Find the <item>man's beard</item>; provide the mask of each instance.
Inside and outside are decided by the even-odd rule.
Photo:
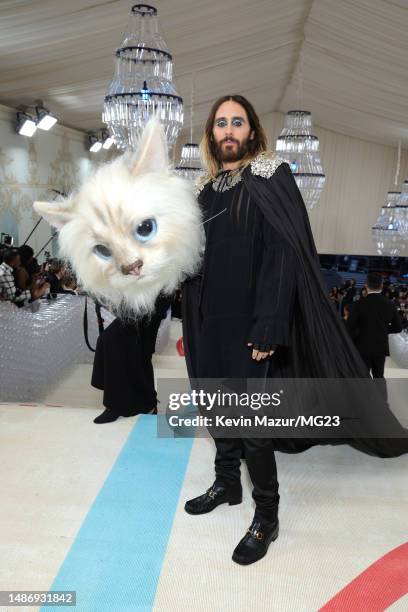
[[[248,144],[249,140],[248,138],[241,142],[233,138],[233,143],[238,143],[238,149],[225,149],[223,145],[226,139],[224,139],[218,143],[216,143],[216,157],[219,162],[227,163],[240,161],[248,152],[249,149]]]

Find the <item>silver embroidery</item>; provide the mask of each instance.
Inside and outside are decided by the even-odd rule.
[[[209,177],[207,176],[205,177],[201,177],[196,180],[194,184],[194,194],[197,199],[201,192],[209,181]]]
[[[274,154],[270,152],[263,152],[250,162],[252,174],[263,177],[268,179],[271,178],[279,166],[283,163],[287,163],[285,159],[281,158]]]
[[[229,173],[220,173],[213,182],[212,185],[213,189],[218,192],[219,191],[223,192],[228,190],[236,186],[242,179],[242,173],[245,168],[238,168],[240,169],[230,171]]]

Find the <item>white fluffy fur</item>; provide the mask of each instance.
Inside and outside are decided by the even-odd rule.
[[[125,155],[102,167],[82,186],[78,193],[64,201],[51,203],[36,202],[33,208],[52,225],[60,228],[59,241],[61,254],[70,260],[73,268],[85,289],[123,311],[130,311],[137,315],[152,311],[156,297],[161,292],[170,293],[175,289],[184,275],[193,274],[199,264],[202,239],[201,214],[190,183],[169,172],[166,145],[162,128],[157,121],[153,119],[145,129],[138,152],[134,156]],[[142,221],[151,217],[157,221],[158,232],[149,242],[139,242],[134,236],[134,231]],[[131,264],[138,259],[144,260],[140,278],[122,273],[121,266]],[[96,244],[103,244],[113,253],[110,261],[103,261],[93,251]]]

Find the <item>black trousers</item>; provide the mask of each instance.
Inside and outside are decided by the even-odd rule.
[[[252,378],[264,379],[267,374],[268,361],[258,362],[252,360],[251,351],[247,346],[248,333],[252,320],[244,316],[229,315],[225,317],[206,317],[202,323],[199,347],[199,379],[222,379],[228,378],[234,380],[234,389],[246,392],[246,380]],[[277,518],[279,500],[277,470],[272,440],[264,438],[220,438],[214,437],[216,449],[215,466],[216,484],[232,488],[240,485],[240,469],[241,457],[245,457],[253,488],[252,495],[256,505],[255,517],[272,522]]]
[[[387,387],[386,382],[384,375],[385,362],[386,356],[384,355],[380,355],[374,356],[361,353],[361,355],[369,371],[374,379],[379,379],[377,383],[380,391],[385,400],[387,401],[388,397]]]
[[[275,457],[271,440],[263,438],[256,439],[240,438],[214,438],[216,448],[215,467],[215,484],[233,488],[239,486],[240,480],[240,466],[242,455],[246,458],[247,465],[253,488],[252,494],[256,507],[255,517],[272,522],[277,519],[279,501],[277,471]]]
[[[386,357],[385,355],[374,356],[370,355],[366,355],[362,354],[362,357],[372,375],[373,378],[383,378],[384,376],[385,361]]]
[[[154,314],[150,320],[144,319],[134,323],[125,323],[118,319],[113,321],[98,338],[94,360],[91,385],[104,391],[103,398],[103,404],[119,416],[127,416],[148,412],[157,406],[157,397],[154,382],[154,374],[152,361],[158,329],[161,321],[161,316]]]

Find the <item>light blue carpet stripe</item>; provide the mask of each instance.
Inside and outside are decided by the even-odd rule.
[[[156,438],[156,418],[148,415],[141,415],[88,514],[52,586],[52,590],[75,590],[77,594],[77,606],[64,609],[92,612],[150,611],[152,606],[181,488],[188,462],[193,440],[185,438],[171,439]],[[41,611],[54,612],[59,608],[44,606]]]

